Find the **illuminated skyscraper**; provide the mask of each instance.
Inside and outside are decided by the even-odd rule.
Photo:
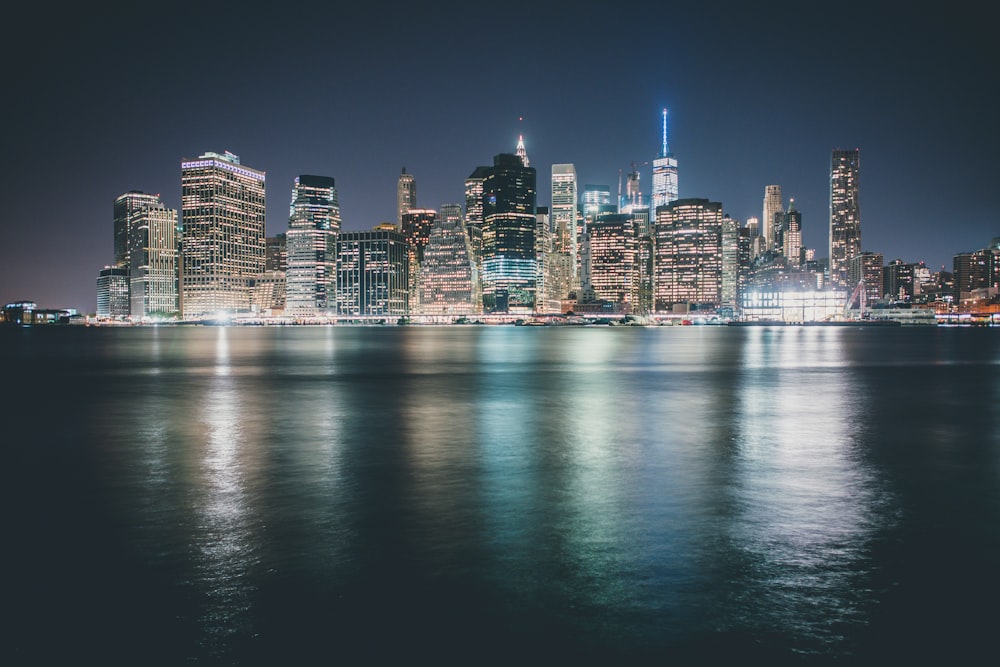
[[[465,315],[479,312],[479,296],[477,292],[478,283],[475,264],[468,236],[462,218],[460,204],[447,204],[442,206],[430,229],[427,244],[423,251],[423,259],[419,275],[419,308],[421,313],[433,315]]]
[[[722,221],[721,244],[720,312],[731,318],[737,315],[740,266],[740,250],[739,237],[740,227],[739,223],[728,215],[723,215]]]
[[[883,263],[884,259],[882,253],[870,252],[860,252],[852,257],[848,262],[847,273],[848,284],[856,287],[860,282],[864,281],[864,290],[866,302],[869,307],[882,298],[884,286],[884,268]],[[856,301],[853,305],[858,305]]]
[[[685,304],[692,309],[706,310],[717,307],[721,302],[723,213],[721,203],[700,199],[679,199],[657,209],[655,228],[655,309],[660,312],[669,311],[677,304]]]
[[[566,298],[568,294],[576,289],[579,281],[578,266],[578,233],[577,229],[578,207],[578,185],[575,167],[571,164],[554,164],[552,168],[551,183],[551,200],[550,227],[552,235],[552,249],[547,262],[547,289],[550,301]]]
[[[656,208],[678,199],[678,166],[677,161],[669,150],[667,128],[667,109],[663,109],[662,116],[662,144],[660,154],[653,160],[652,183],[652,192],[650,204],[650,216],[655,219]]]
[[[301,175],[295,178],[290,206],[289,227],[287,234],[286,309],[289,313],[299,315],[314,315],[327,314],[335,309],[336,241],[341,225],[341,219],[335,179],[327,176]]]
[[[241,164],[239,157],[227,151],[223,154],[208,152],[193,160],[184,160],[181,165],[182,229],[181,311],[186,319],[222,312],[232,313],[250,310],[252,281],[265,269],[265,173]]]
[[[794,198],[790,199],[788,211],[784,215],[784,221],[782,229],[783,249],[783,253],[787,260],[789,266],[798,268],[801,264],[802,244],[802,222],[801,213],[794,208]]]
[[[497,154],[483,184],[483,289],[484,309],[489,312],[530,312],[534,310],[537,284],[536,236],[535,232],[536,172],[534,168],[525,165],[523,158],[515,154]]]
[[[130,242],[129,238],[133,223],[137,215],[146,208],[162,206],[159,195],[134,190],[123,194],[115,199],[113,207],[114,229],[114,267],[129,269]]]
[[[523,138],[523,135],[519,135],[519,136],[516,148],[516,155],[520,158],[522,162],[524,167],[530,167],[530,162],[526,152],[526,149]]]
[[[616,312],[630,313],[637,304],[639,293],[639,273],[636,255],[636,240],[632,216],[628,214],[606,214],[598,217],[587,229],[589,253],[589,287],[595,300],[605,302]]]
[[[482,243],[483,221],[483,183],[491,168],[479,165],[465,181],[465,225],[469,238],[477,271],[478,289],[481,296],[482,278]]]
[[[400,230],[406,240],[409,256],[408,265],[409,273],[408,284],[410,289],[409,306],[411,312],[420,312],[419,302],[420,292],[420,271],[424,256],[424,251],[427,245],[431,229],[438,213],[432,209],[422,209],[412,208],[402,215]]]
[[[762,232],[765,240],[766,250],[772,250],[781,255],[783,248],[781,237],[781,230],[783,222],[784,209],[780,185],[766,185],[763,203],[763,217],[762,221],[763,227]]]
[[[408,295],[408,253],[406,240],[393,224],[386,223],[370,231],[350,232],[341,232],[337,245],[337,308],[340,315],[403,316],[409,314]]]
[[[411,209],[416,207],[416,184],[413,176],[406,173],[405,167],[403,167],[401,176],[399,177],[397,187],[397,226],[401,228],[403,219],[403,215]]]
[[[110,318],[122,320],[128,317],[130,312],[129,293],[129,276],[128,269],[114,266],[107,266],[99,272],[96,287],[97,294],[96,303],[96,316],[100,318]]]
[[[178,312],[178,257],[175,233],[177,226],[177,210],[164,207],[157,195],[157,202],[139,209],[132,218],[130,225],[129,244],[129,272],[130,314],[133,320],[140,320],[150,316],[172,314]]]
[[[859,190],[860,149],[851,150],[834,150],[831,157],[830,186],[829,276],[832,285],[852,288],[847,274],[850,260],[861,252],[861,240]]]

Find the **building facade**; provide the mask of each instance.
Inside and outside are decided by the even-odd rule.
[[[684,198],[657,209],[655,228],[655,276],[654,291],[656,312],[667,312],[681,308],[685,310],[713,310],[721,304],[722,268],[722,239],[723,213],[721,203],[698,198]]]
[[[181,309],[185,318],[195,318],[221,313],[236,313],[250,310],[252,283],[265,269],[265,173],[241,164],[239,156],[227,151],[223,154],[208,152],[196,159],[184,160],[181,166],[182,225],[181,256]]]
[[[108,266],[100,271],[96,283],[96,317],[101,318],[124,320],[129,317],[130,311],[129,288],[129,272],[127,268]]]
[[[532,312],[535,308],[538,268],[536,253],[536,220],[535,215],[536,193],[536,173],[534,168],[525,165],[525,159],[515,154],[498,154],[483,183],[483,291],[484,309],[488,312]]]
[[[668,146],[667,109],[662,110],[662,145],[658,156],[653,160],[652,173],[652,186],[650,208],[650,217],[655,219],[655,212],[658,207],[665,205],[679,198],[678,177],[678,163]]]
[[[851,259],[861,253],[861,236],[859,194],[860,153],[859,149],[851,150],[834,150],[831,155],[830,186],[829,280],[832,285],[853,289],[855,285],[850,284],[848,269]]]
[[[335,179],[327,176],[301,175],[295,178],[290,206],[289,227],[286,235],[287,251],[287,264],[285,284],[285,309],[289,314],[306,316],[329,314],[335,310],[336,286],[336,240],[342,224]]]
[[[178,216],[176,210],[165,207],[157,198],[157,202],[144,207],[134,214],[130,223],[128,268],[129,274],[130,315],[133,320],[141,320],[151,317],[173,315],[179,312],[178,279],[178,255],[176,235]]]
[[[393,224],[384,224],[369,231],[341,232],[337,245],[337,310],[339,315],[376,316],[405,316],[409,314],[408,251],[406,239]]]
[[[428,315],[467,315],[480,312],[480,297],[478,293],[478,279],[470,241],[462,217],[462,207],[458,204],[447,204],[442,206],[430,229],[419,274],[419,312]]]

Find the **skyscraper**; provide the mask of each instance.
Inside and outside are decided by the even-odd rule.
[[[784,215],[784,222],[782,227],[783,253],[790,267],[799,267],[801,263],[802,239],[802,223],[801,212],[797,211],[794,206],[794,198],[790,198],[788,211]]]
[[[846,150],[832,150],[830,176],[830,221],[829,252],[829,277],[833,285],[853,289],[854,285],[850,285],[847,273],[850,260],[861,252],[861,240],[859,190],[860,149]]]
[[[660,312],[669,311],[677,304],[684,304],[691,309],[709,309],[718,306],[721,300],[723,211],[721,203],[689,198],[677,200],[658,209],[655,227],[655,309]]]
[[[431,229],[438,213],[432,209],[425,209],[411,208],[402,215],[400,230],[407,242],[407,250],[409,255],[408,266],[409,273],[408,282],[410,291],[409,306],[411,312],[419,312],[420,282],[420,271],[424,256],[424,251],[428,242]]]
[[[156,201],[138,210],[130,220],[129,247],[129,272],[130,314],[133,320],[139,320],[154,315],[172,314],[178,312],[178,257],[175,233],[177,226],[177,210],[164,207],[156,195]]]
[[[587,232],[589,252],[589,287],[595,300],[605,302],[616,312],[629,313],[636,307],[639,295],[639,273],[636,258],[636,241],[633,216],[624,214],[603,214],[589,226]]]
[[[783,250],[783,244],[781,238],[781,230],[783,222],[784,209],[780,185],[766,185],[763,202],[762,223],[763,227],[762,231],[765,241],[766,249],[781,254]]]
[[[427,243],[423,253],[423,260],[419,275],[420,313],[434,315],[468,315],[479,311],[478,283],[474,259],[459,204],[447,204],[442,206],[430,229]]]
[[[181,309],[185,318],[197,317],[222,312],[231,313],[250,310],[252,282],[265,268],[265,173],[241,164],[239,156],[227,151],[223,154],[208,152],[193,160],[184,160],[181,165],[182,229]]]
[[[490,312],[531,312],[535,306],[537,279],[536,241],[535,237],[536,169],[524,165],[524,159],[516,154],[497,154],[483,184],[483,289],[484,309]]]
[[[337,245],[337,308],[340,315],[404,316],[408,314],[408,254],[406,240],[394,225],[387,223],[370,231],[341,232]]]
[[[407,174],[404,166],[402,172],[398,180],[397,189],[397,227],[401,228],[403,215],[411,209],[416,207],[416,185],[413,175]]]
[[[656,208],[678,199],[678,164],[668,146],[667,121],[667,109],[662,110],[662,145],[659,155],[653,160],[652,183],[652,192],[650,204],[650,216],[655,220]]]
[[[551,205],[550,222],[552,234],[552,252],[548,264],[548,292],[551,300],[566,298],[569,293],[575,290],[579,281],[578,266],[578,233],[577,229],[578,207],[578,186],[576,170],[573,164],[553,164],[552,168],[551,181]]]
[[[287,234],[286,308],[291,314],[314,315],[328,313],[335,308],[336,242],[341,225],[341,219],[335,179],[327,176],[301,175],[295,178],[290,206],[289,227]]]
[[[129,269],[130,242],[129,238],[133,223],[137,215],[146,208],[152,206],[162,206],[159,195],[133,190],[121,195],[115,199],[113,207],[114,231],[114,267]]]

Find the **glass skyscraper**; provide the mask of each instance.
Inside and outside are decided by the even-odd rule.
[[[483,183],[483,289],[484,309],[489,312],[531,312],[535,306],[537,278],[536,236],[535,232],[536,170],[524,164],[523,158],[515,154],[498,154]]]
[[[657,208],[678,199],[678,166],[677,161],[669,149],[667,130],[667,112],[665,108],[662,112],[662,144],[660,154],[653,160],[652,183],[652,191],[650,205],[650,212],[651,218],[655,218]]]
[[[337,307],[339,315],[390,316],[403,316],[408,314],[408,251],[405,237],[391,224],[384,224],[370,231],[342,232],[337,243]]]
[[[419,274],[419,311],[424,314],[435,315],[458,315],[471,314],[479,311],[478,302],[476,269],[470,242],[462,218],[460,204],[445,204],[440,210],[430,229]]]
[[[702,310],[717,307],[721,301],[722,277],[722,247],[723,215],[721,203],[700,199],[679,199],[658,209],[655,227],[655,309],[661,312],[670,311],[676,304],[684,304],[692,310]]]
[[[326,176],[299,175],[294,182],[290,207],[289,227],[286,237],[287,256],[285,309],[292,315],[317,315],[326,314],[335,309],[336,243],[341,224],[341,218],[334,178]]]
[[[265,173],[241,164],[239,156],[227,151],[223,154],[208,152],[195,159],[184,160],[181,165],[182,233],[181,309],[185,318],[195,318],[218,313],[235,313],[250,310],[252,283],[265,269]]]

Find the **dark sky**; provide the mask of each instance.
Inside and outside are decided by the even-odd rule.
[[[475,167],[513,150],[520,132],[538,176],[539,205],[548,205],[551,164],[574,162],[581,182],[617,186],[620,171],[639,164],[644,192],[649,193],[650,163],[660,148],[660,109],[670,109],[670,147],[679,162],[680,196],[718,200],[734,219],[761,214],[764,185],[777,183],[803,214],[804,244],[827,256],[829,155],[833,148],[861,148],[862,248],[950,270],[953,254],[985,247],[1000,228],[991,200],[1000,176],[997,113],[993,107],[1000,54],[984,5],[840,2],[696,3],[503,2],[362,4],[352,9],[336,3],[171,2],[99,7],[84,2],[66,10],[35,2],[21,21],[5,21],[1,34],[5,164],[1,184],[0,302],[31,298],[42,307],[71,307],[94,312],[97,272],[113,259],[112,201],[128,189],[160,193],[168,206],[180,208],[180,161],[208,151],[237,153],[246,165],[267,171],[267,234],[285,231],[292,180],[300,173],[335,177],[345,229],[357,230],[395,219],[396,182],[403,166],[416,178],[418,206],[433,208],[464,200],[464,180]]]

